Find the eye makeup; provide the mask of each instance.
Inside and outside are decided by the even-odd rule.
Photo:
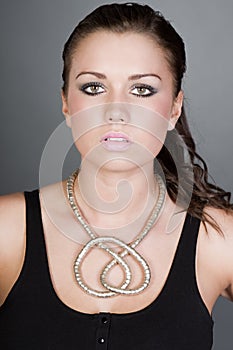
[[[101,94],[106,91],[104,85],[99,82],[89,82],[79,87],[79,90],[86,94],[91,96],[95,96]]]
[[[129,91],[130,93],[131,94],[137,97],[148,97],[152,96],[158,92],[158,90],[152,86],[147,84],[137,83],[132,86]],[[94,82],[89,82],[82,85],[79,88],[80,91],[90,96],[94,96],[99,95],[107,91],[103,84],[99,82],[93,81]]]
[[[137,97],[148,97],[152,96],[158,92],[158,90],[150,85],[146,84],[136,84],[130,89],[131,94]],[[135,90],[136,92],[133,91]]]

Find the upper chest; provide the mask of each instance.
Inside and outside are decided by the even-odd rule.
[[[156,228],[152,230],[148,236],[135,250],[146,260],[149,265],[151,273],[151,278],[149,286],[141,293],[133,296],[120,295],[110,298],[100,298],[94,297],[83,291],[77,283],[74,272],[74,263],[83,246],[70,240],[55,227],[47,217],[45,213],[42,215],[51,282],[56,293],[61,301],[73,309],[87,313],[107,312],[122,313],[128,313],[137,311],[143,309],[160,297],[163,292],[171,273],[171,267],[173,266],[179,243],[185,216],[181,225],[170,235],[156,232]],[[209,260],[211,256],[205,254],[206,244],[201,227],[200,229],[194,266],[198,291],[210,313],[222,287],[220,279],[218,284],[218,273]],[[113,259],[106,251],[99,249],[91,249],[83,261],[81,267],[82,279],[87,287],[93,290],[104,291],[103,287],[100,282],[100,276],[104,269]],[[132,275],[131,288],[137,288],[141,284],[143,277],[142,269],[136,260],[131,256],[126,256],[125,260],[131,271]],[[109,284],[118,287],[124,283],[125,279],[124,269],[116,265],[107,275],[107,280]],[[182,275],[182,268],[180,272]]]

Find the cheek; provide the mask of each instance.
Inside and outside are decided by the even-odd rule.
[[[96,142],[93,140],[96,140],[96,135],[93,135],[93,132],[89,132],[88,134],[85,134],[77,138],[74,135],[73,130],[72,130],[74,142],[75,146],[81,155],[82,157],[86,156],[89,151],[95,146],[96,146]]]
[[[68,91],[67,100],[68,108],[70,116],[72,116],[85,109],[92,106],[92,102],[90,98],[89,99],[81,92],[79,90],[78,92],[76,87],[74,87],[70,86]]]
[[[140,138],[138,140],[139,144],[144,148],[151,154],[153,155],[153,158],[155,158],[158,154],[163,146],[166,136],[167,132],[165,129],[162,133],[161,130],[157,135],[153,135],[146,133],[142,134]]]
[[[74,142],[75,146],[83,157],[87,155],[89,151],[94,151],[94,149],[97,149],[100,144],[100,140],[102,135],[106,132],[104,126],[93,127],[90,122],[85,122],[85,121],[83,117],[86,117],[81,114],[76,116],[73,116],[71,124],[71,129]]]
[[[171,97],[169,96],[162,96],[158,101],[157,100],[155,106],[155,111],[165,118],[167,120],[169,120],[171,116],[172,111],[173,101]]]
[[[147,152],[156,157],[160,151],[164,143],[167,134],[168,126],[168,122],[169,118],[162,117],[159,113],[152,113],[154,114],[149,114],[142,116],[144,117],[140,127],[138,122],[137,127],[133,127],[132,132],[133,137],[137,144],[141,147]]]
[[[79,98],[73,94],[71,92],[68,97],[68,108],[70,116],[72,116],[76,114],[82,110],[85,109],[85,101],[84,103],[83,99]]]

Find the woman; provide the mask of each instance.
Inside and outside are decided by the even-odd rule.
[[[75,144],[81,155],[81,168],[66,180],[29,193],[4,196],[1,200],[1,237],[0,274],[1,296],[0,323],[2,346],[8,349],[160,349],[210,349],[212,345],[212,308],[219,295],[233,299],[232,210],[229,193],[208,183],[208,172],[205,164],[197,153],[184,115],[182,81],[186,66],[183,40],[160,13],[154,12],[150,7],[136,4],[113,4],[100,7],[84,19],[74,30],[64,48],[63,56],[64,60],[62,102],[67,125],[71,127]]]

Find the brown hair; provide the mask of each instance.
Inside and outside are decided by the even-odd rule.
[[[186,68],[186,59],[184,43],[182,39],[170,23],[163,16],[159,11],[155,11],[147,5],[142,5],[135,3],[128,3],[120,4],[114,3],[100,6],[82,20],[73,31],[70,36],[64,47],[63,56],[64,66],[62,75],[64,83],[62,88],[65,95],[67,94],[69,79],[69,74],[73,56],[77,48],[79,42],[90,34],[100,30],[104,30],[116,33],[123,33],[128,32],[141,33],[153,38],[156,42],[163,50],[174,80],[174,97],[176,97],[181,89],[182,81]],[[189,213],[205,222],[209,223],[221,233],[221,230],[213,218],[206,214],[203,209],[205,205],[229,211],[233,211],[233,206],[230,202],[230,193],[209,182],[208,168],[204,160],[197,154],[195,144],[190,131],[183,106],[181,115],[174,131],[168,131],[165,143],[157,157],[159,163],[166,180],[168,193],[170,197],[175,203],[177,199],[179,183],[176,163],[169,151],[169,144],[173,143],[174,149],[174,136],[178,133],[185,147],[188,151],[191,167],[187,171],[187,164],[183,163],[183,167],[181,166],[182,181],[183,201],[187,200],[187,192],[192,191],[191,200],[188,209]],[[184,160],[184,146],[179,161]],[[178,154],[183,145],[178,145],[176,150]],[[193,180],[190,184],[190,170],[192,172]]]

